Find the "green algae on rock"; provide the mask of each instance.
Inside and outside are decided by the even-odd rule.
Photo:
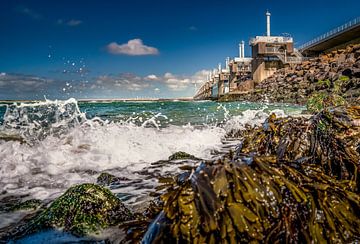
[[[190,159],[197,160],[199,159],[194,156],[185,152],[180,151],[175,153],[170,156],[169,156],[168,160],[171,161],[171,160],[175,160]]]
[[[42,203],[41,200],[35,199],[31,199],[20,203],[16,204],[15,205],[11,207],[11,211],[28,210],[35,210],[40,207]]]
[[[95,184],[83,184],[74,186],[69,189],[61,196],[57,199],[37,218],[36,222],[40,223],[45,226],[51,227],[62,228],[66,231],[72,232],[73,234],[82,235],[97,231],[113,225],[115,225],[132,218],[132,213],[120,200],[107,189]]]
[[[122,181],[125,181],[129,179],[122,177],[117,177],[111,174],[104,172],[97,177],[97,184],[104,186],[108,186],[116,184],[118,184]]]
[[[308,111],[312,112],[313,113],[317,113],[324,109],[324,108],[334,106],[342,106],[346,104],[346,102],[344,98],[339,95],[325,92],[319,92],[317,93],[313,93],[308,100],[306,106]]]
[[[97,232],[108,227],[113,226],[132,219],[134,214],[109,190],[99,185],[86,183],[88,184],[75,185],[71,187],[61,196],[52,202],[50,206],[35,217],[33,219],[12,231],[9,236],[4,238],[8,240],[20,238],[28,234],[44,230],[44,229],[53,228],[61,229],[76,235],[81,236]]]

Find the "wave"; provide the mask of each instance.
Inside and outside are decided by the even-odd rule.
[[[184,151],[199,158],[208,159],[213,158],[213,152],[222,150],[225,137],[231,131],[245,128],[245,124],[256,125],[262,123],[268,115],[264,110],[248,110],[237,116],[231,116],[225,106],[218,106],[223,111],[225,120],[221,126],[207,125],[200,126],[186,125],[169,125],[163,128],[159,124],[158,119],[171,120],[158,113],[139,124],[133,123],[133,120],[121,121],[116,122],[103,120],[99,118],[86,119],[86,114],[81,112],[75,99],[70,99],[65,101],[46,101],[37,103],[8,105],[1,128],[1,133],[17,133],[26,139],[27,144],[17,140],[0,140],[0,188],[10,194],[29,194],[32,198],[43,199],[52,199],[62,193],[73,184],[88,182],[95,182],[100,172],[109,172],[114,175],[142,181],[144,185],[136,187],[131,184],[121,189],[121,193],[141,195],[149,188],[156,186],[156,179],[142,176],[141,171],[150,167],[153,162],[166,159],[176,151]],[[156,168],[159,174],[178,171],[178,164],[169,164]],[[284,110],[273,111],[281,116],[285,116]]]
[[[69,129],[77,126],[86,121],[86,117],[84,113],[81,113],[76,101],[74,98],[64,101],[53,101],[47,100],[43,102],[13,104],[8,105],[3,119],[3,123],[0,129],[3,134],[17,134],[30,142],[38,139],[42,139],[49,135],[54,135],[66,133]]]

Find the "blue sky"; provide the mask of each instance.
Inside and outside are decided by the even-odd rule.
[[[206,71],[215,67],[228,56],[232,57],[237,56],[239,40],[248,41],[251,37],[264,34],[266,29],[264,12],[268,9],[271,13],[272,34],[290,33],[294,37],[295,45],[299,45],[359,15],[360,1],[356,0],[337,1],[333,0],[272,1],[268,0],[240,1],[209,0],[205,1],[176,0],[172,1],[148,0],[116,1],[103,0],[84,1],[1,0],[0,23],[0,99],[40,99],[46,96],[51,99],[72,97],[79,98],[183,97],[192,96],[199,85],[206,76]],[[250,55],[250,50],[248,46],[245,55]]]

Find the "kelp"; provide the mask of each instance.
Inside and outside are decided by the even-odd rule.
[[[243,139],[236,151],[215,162],[204,162],[195,170],[191,169],[175,178],[163,180],[166,190],[160,197],[163,204],[162,211],[150,226],[143,239],[144,243],[171,243],[175,242],[210,243],[236,243],[240,242],[263,243],[294,243],[303,242],[307,243],[316,242],[347,243],[360,241],[360,196],[359,192],[360,150],[360,107],[339,107],[326,109],[309,119],[303,118],[277,118],[272,114],[261,127],[238,133]]]

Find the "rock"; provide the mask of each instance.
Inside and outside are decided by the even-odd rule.
[[[169,156],[168,160],[170,161],[173,160],[178,160],[187,159],[198,160],[198,158],[196,158],[196,157],[185,152],[180,151],[173,154],[174,155]]]
[[[304,74],[304,70],[300,70],[295,74],[298,76],[303,76]]]
[[[345,99],[342,97],[338,95],[334,94],[328,94],[325,92],[319,92],[317,93],[313,93],[308,100],[306,106],[308,111],[313,113],[317,113],[327,107],[340,106],[345,105],[346,103]]]
[[[16,204],[15,205],[11,207],[11,211],[28,210],[35,210],[40,207],[42,203],[41,200],[35,199],[31,199],[20,203]]]
[[[341,72],[341,74],[346,76],[351,77],[352,73],[351,69],[347,68],[348,69],[343,70],[343,72]]]
[[[129,180],[128,178],[124,177],[117,177],[108,173],[104,172],[100,174],[97,179],[97,184],[104,186],[108,186],[113,185],[120,184],[121,181],[125,181]]]
[[[360,50],[356,50],[355,55],[354,53],[354,58],[357,59],[360,57]]]
[[[357,78],[360,78],[360,68],[356,68],[358,69],[354,69],[352,70],[353,74],[352,73],[353,77]]]
[[[341,54],[337,57],[337,61],[338,63],[342,63],[345,62],[346,58],[346,55],[342,53],[343,54]]]
[[[69,189],[61,196],[51,203],[51,205],[32,221],[30,223],[27,229],[33,232],[46,228],[60,228],[73,234],[81,236],[99,231],[110,226],[113,226],[127,220],[131,220],[133,217],[133,213],[114,195],[107,189],[98,185],[92,184],[83,184],[74,186]]]
[[[41,200],[35,199],[31,199],[23,201],[21,200],[25,197],[27,197],[26,195],[24,196],[14,196],[10,195],[12,196],[3,197],[0,201],[0,213],[3,212],[9,212],[21,210],[34,210],[38,209],[41,205],[42,204]]]

